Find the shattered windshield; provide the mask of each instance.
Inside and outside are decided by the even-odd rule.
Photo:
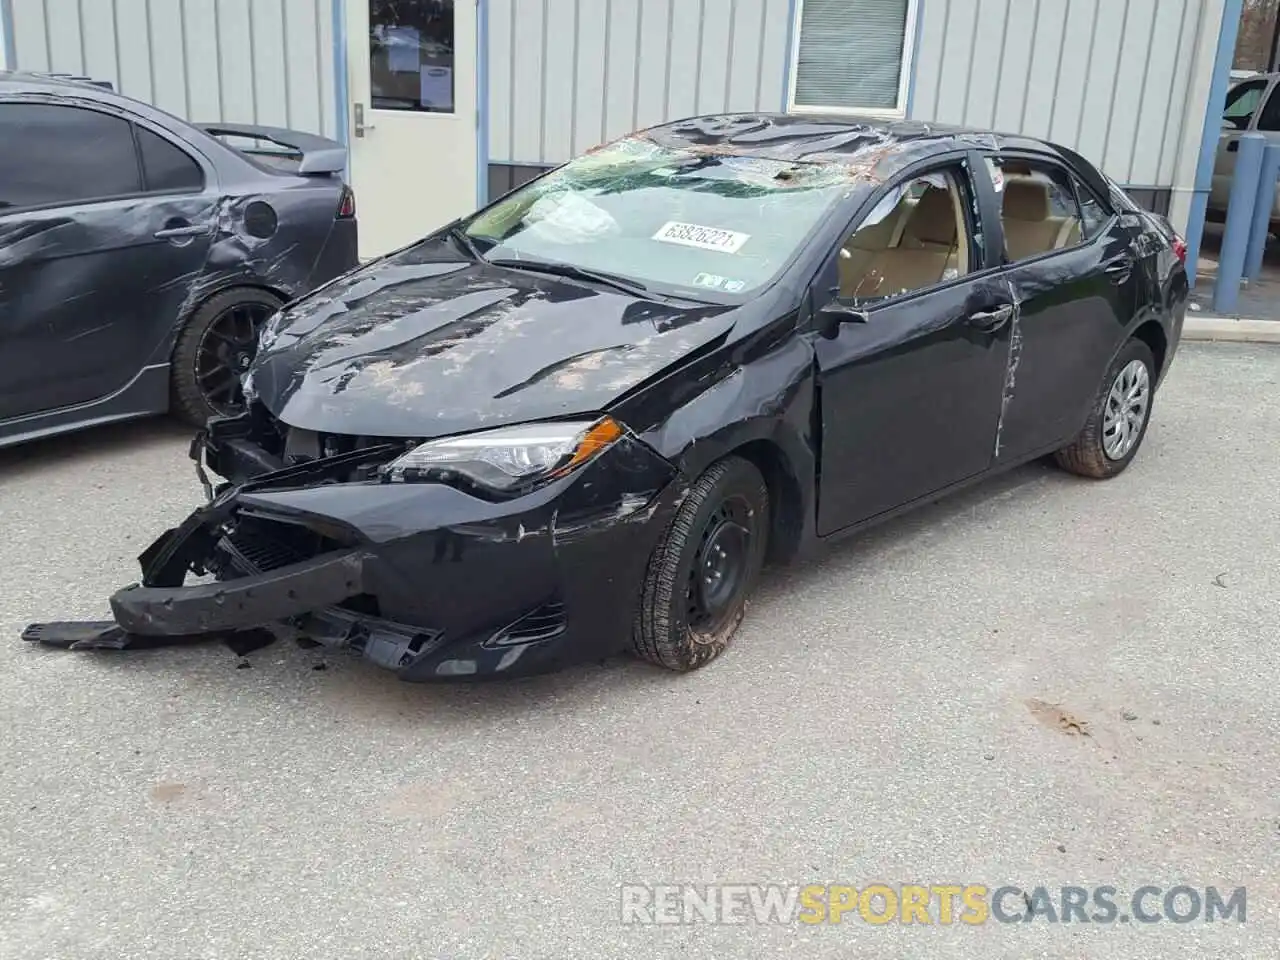
[[[550,261],[697,296],[699,292],[741,295],[762,288],[778,275],[818,222],[852,187],[839,166],[773,160],[663,147],[644,139],[629,138],[588,154],[513,193],[471,221],[465,232],[492,261]]]

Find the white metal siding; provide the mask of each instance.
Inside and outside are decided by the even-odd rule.
[[[12,0],[16,69],[78,74],[112,82],[117,90],[190,120],[260,123],[336,136],[331,0]]]
[[[1171,220],[1184,219],[1194,179],[1224,0],[924,0],[920,47],[917,54],[913,118],[984,127],[1047,138],[1073,148],[1096,163],[1118,182],[1132,186],[1173,188]]]
[[[638,128],[699,113],[782,109],[788,58],[789,0],[489,0],[490,160],[496,163],[559,163],[598,144]]]

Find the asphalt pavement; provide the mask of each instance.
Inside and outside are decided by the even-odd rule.
[[[17,640],[29,620],[107,617],[106,596],[136,578],[136,553],[201,500],[180,429],[159,420],[0,451],[0,958],[308,958],[751,960],[755,958],[1274,958],[1280,907],[1280,346],[1186,344],[1156,405],[1154,423],[1134,467],[1111,483],[1086,482],[1037,463],[844,543],[802,567],[769,575],[730,653],[701,673],[674,677],[625,657],[522,683],[412,687],[354,658],[278,644],[239,660],[222,646],[80,655],[34,648]],[[855,909],[841,923],[623,924],[619,884],[810,884],[1115,886],[1120,901],[1142,886],[1247,889],[1247,920],[1074,923],[868,924]]]

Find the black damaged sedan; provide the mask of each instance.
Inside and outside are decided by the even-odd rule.
[[[1184,244],[1164,219],[1141,211],[1108,179],[1073,152],[1028,139],[909,124],[871,126],[820,117],[736,116],[687,120],[631,135],[572,161],[425,239],[355,271],[288,306],[271,320],[245,386],[249,412],[212,421],[192,449],[211,501],[142,554],[143,581],[113,596],[114,624],[35,624],[27,637],[64,646],[131,646],[265,631],[355,650],[409,680],[538,672],[628,649],[671,670],[692,670],[717,657],[738,629],[760,568],[1031,459],[1052,454],[1065,469],[1096,479],[1120,474],[1139,451],[1159,386],[1179,345],[1188,291]]]

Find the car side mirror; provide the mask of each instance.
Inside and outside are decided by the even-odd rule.
[[[869,317],[865,310],[845,302],[834,299],[817,311],[815,329],[824,339],[835,339],[843,325],[851,323],[864,324],[869,323]]]
[[[831,301],[820,309],[819,315],[836,324],[853,323],[865,324],[869,322],[869,316],[866,310],[861,307],[837,299]]]

